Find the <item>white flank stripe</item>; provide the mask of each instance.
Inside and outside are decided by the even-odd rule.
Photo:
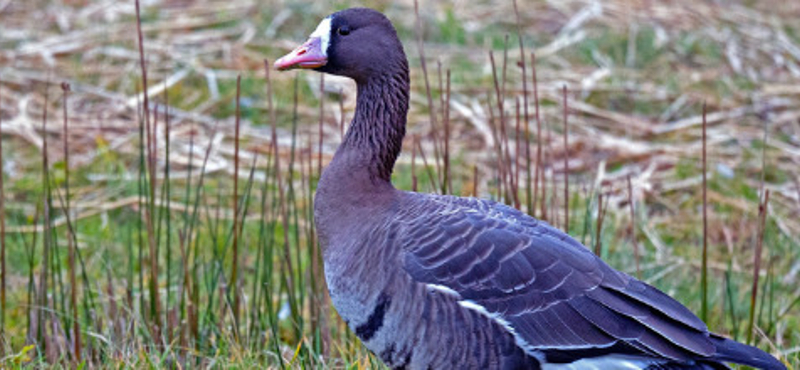
[[[459,293],[448,287],[442,285],[434,284],[426,284],[426,286],[429,290],[433,291],[437,291],[453,297],[457,299],[461,299],[461,297]]]
[[[497,313],[491,313],[484,307],[470,300],[463,300],[458,302],[462,307],[476,311],[494,321],[500,325],[510,333],[511,333],[514,338],[516,344],[528,354],[538,359],[542,363],[544,363],[544,357],[542,353],[532,346],[516,332],[509,322],[504,319]]]
[[[648,366],[662,362],[653,359],[627,355],[613,354],[602,356],[582,359],[568,364],[555,364],[547,363],[544,354],[537,348],[533,346],[522,338],[514,329],[510,323],[502,318],[499,314],[490,312],[483,306],[473,301],[467,300],[462,300],[457,303],[463,307],[477,312],[491,319],[502,326],[514,337],[516,344],[528,354],[538,359],[542,366],[542,370],[639,370],[646,369]],[[574,346],[548,346],[547,349],[553,349],[578,350],[588,347]]]

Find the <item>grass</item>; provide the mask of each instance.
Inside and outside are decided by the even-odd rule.
[[[327,299],[313,220],[313,197],[320,166],[328,161],[341,137],[340,122],[352,116],[354,86],[328,76],[322,90],[318,74],[303,72],[265,75],[263,59],[274,60],[307,35],[332,8],[296,1],[282,8],[238,1],[198,5],[157,3],[142,8],[142,39],[137,41],[134,3],[91,9],[99,3],[0,2],[0,25],[23,33],[0,32],[0,106],[4,247],[1,366],[183,367],[356,368],[380,366],[338,318]],[[799,45],[793,9],[738,6],[729,9],[705,2],[659,11],[627,7],[625,0],[604,3],[604,11],[578,22],[587,9],[582,2],[532,3],[515,9],[513,1],[461,6],[420,3],[419,27],[412,6],[372,0],[364,4],[384,10],[395,23],[411,60],[413,92],[407,141],[392,180],[399,188],[491,198],[515,205],[568,231],[615,267],[660,288],[705,317],[712,330],[758,346],[782,358],[791,368],[800,368],[800,237],[800,172],[800,125],[795,121],[800,95],[792,46]],[[40,11],[62,17],[52,23],[31,21]],[[703,101],[708,103],[708,125],[702,125]],[[117,20],[98,29],[96,17]],[[338,1],[332,9],[351,7],[356,2]],[[702,148],[707,147],[707,171],[703,171]],[[424,49],[426,74],[418,55]],[[144,100],[144,80],[152,93]]]

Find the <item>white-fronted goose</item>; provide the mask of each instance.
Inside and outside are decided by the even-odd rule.
[[[324,255],[325,274],[334,307],[366,346],[392,368],[429,369],[724,369],[727,361],[765,369],[786,369],[779,361],[758,349],[710,333],[705,324],[681,304],[654,288],[610,267],[569,235],[508,206],[485,200],[400,191],[389,180],[404,137],[409,100],[409,71],[406,55],[390,21],[379,12],[361,7],[337,12],[324,19],[306,42],[274,64],[280,70],[301,68],[350,77],[357,83],[357,107],[345,139],[321,177],[315,199],[315,218]]]

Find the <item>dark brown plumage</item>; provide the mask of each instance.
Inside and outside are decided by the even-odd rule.
[[[765,369],[786,369],[781,363],[760,350],[711,334],[704,323],[678,302],[654,288],[612,268],[566,234],[513,208],[483,200],[398,191],[389,180],[404,137],[409,97],[409,75],[406,55],[389,20],[374,10],[359,8],[338,12],[325,19],[307,42],[275,64],[279,69],[306,68],[353,78],[359,87],[356,112],[346,136],[320,181],[315,200],[315,218],[324,254],[325,272],[333,303],[341,316],[369,348],[391,367],[421,369],[539,369],[614,369],[723,369],[725,362],[735,362]]]

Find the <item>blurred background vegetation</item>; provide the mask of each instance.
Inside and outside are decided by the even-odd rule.
[[[618,269],[634,275],[672,295],[706,320],[711,330],[761,347],[797,370],[800,365],[800,23],[800,3],[784,1],[517,0],[475,1],[421,1],[417,19],[414,1],[229,1],[141,0],[140,15],[148,98],[144,98],[135,1],[101,0],[24,1],[0,0],[0,128],[2,132],[2,195],[3,257],[0,366],[200,367],[304,367],[359,368],[380,366],[346,329],[327,301],[313,225],[312,196],[320,169],[330,159],[354,110],[355,88],[351,81],[306,71],[266,75],[265,65],[297,46],[331,11],[363,5],[384,11],[397,28],[413,67],[409,134],[393,178],[398,188],[490,198],[511,204],[568,231]],[[703,104],[707,105],[707,139],[703,139]],[[702,153],[708,146],[704,187]],[[425,72],[419,55],[424,46]]]

